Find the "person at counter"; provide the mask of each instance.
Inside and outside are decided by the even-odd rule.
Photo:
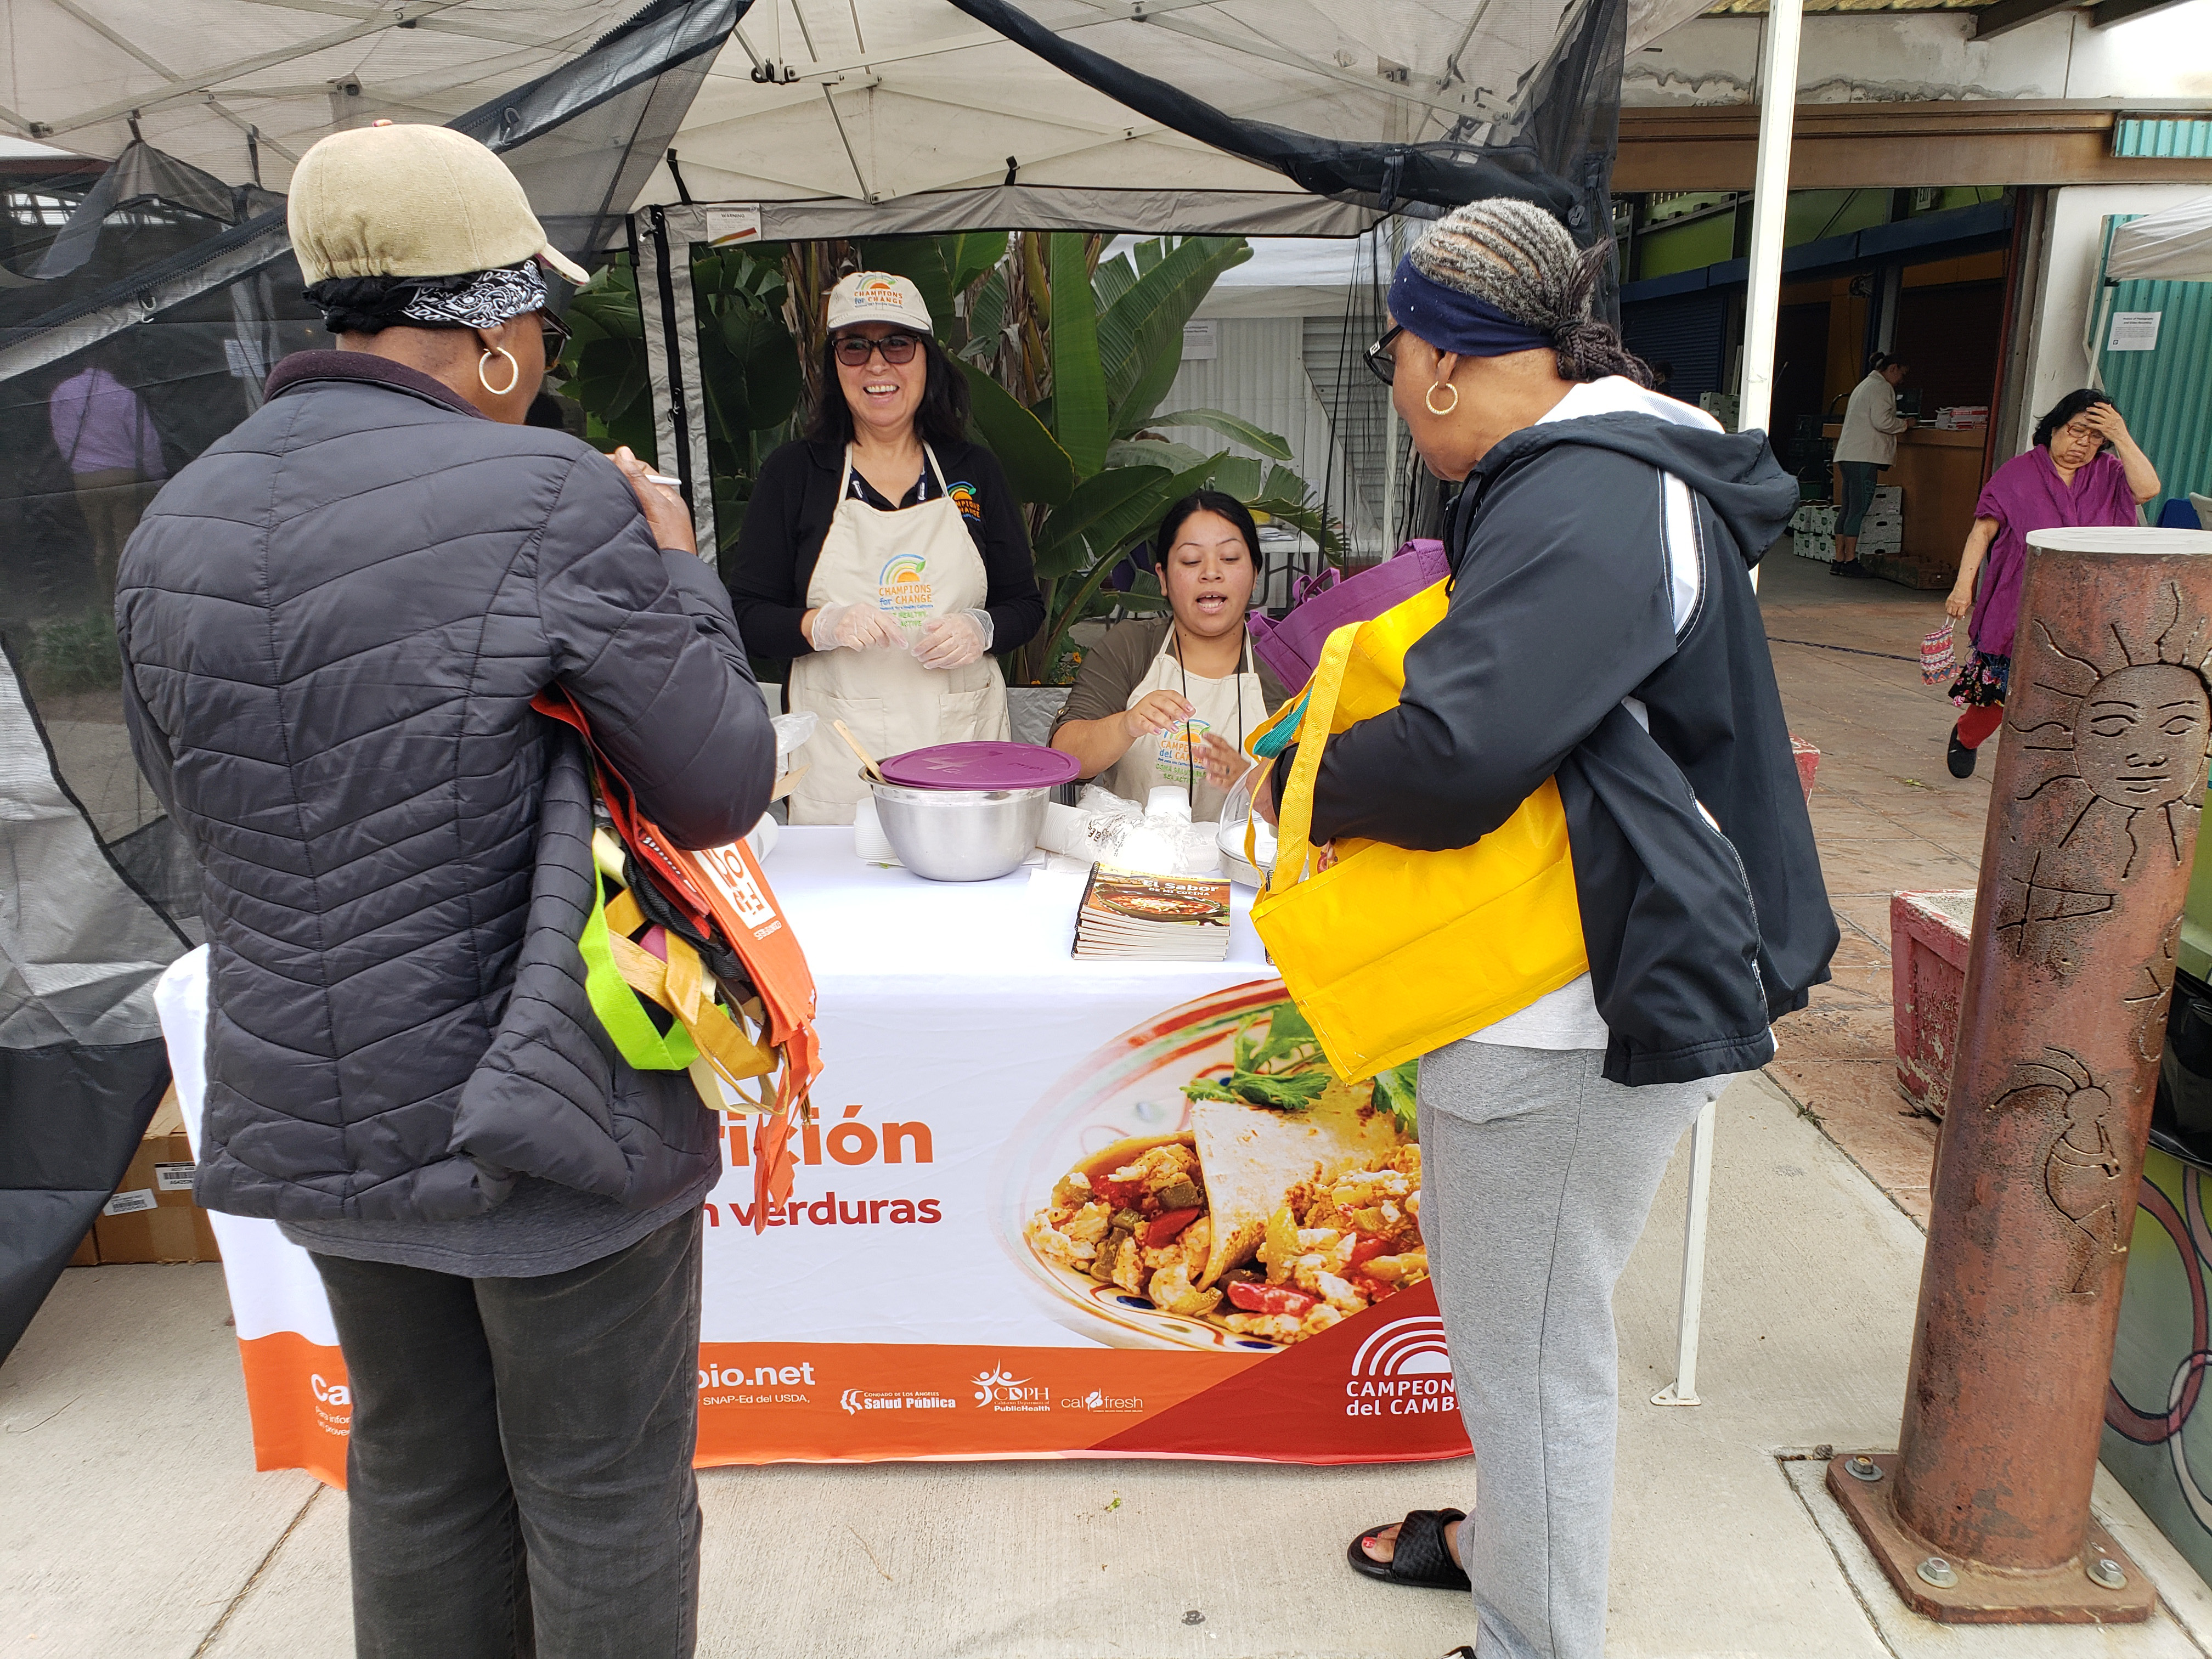
[[[2154,465],[2132,438],[2117,407],[2102,392],[2084,388],[2067,394],[2038,422],[2031,448],[1995,470],[1982,491],[1945,611],[1953,619],[1967,619],[1972,653],[1948,695],[1963,711],[1950,733],[1946,763],[1952,775],[1963,780],[1975,772],[1978,749],[2001,726],[2029,532],[2058,527],[2136,525],[2140,504],[2156,497],[2161,484]]]
[[[1174,784],[1190,791],[1194,821],[1218,820],[1226,795],[1249,768],[1243,741],[1285,700],[1285,690],[1253,656],[1245,624],[1261,563],[1256,526],[1243,504],[1217,490],[1201,489],[1176,503],[1164,516],[1152,544],[1170,616],[1117,623],[1087,655],[1051,738],[1052,746],[1079,759],[1085,776],[1122,798],[1144,805],[1152,787]]]
[[[763,465],[747,511],[729,581],[732,607],[750,653],[792,660],[785,695],[791,711],[817,713],[822,723],[803,755],[810,767],[791,795],[791,822],[805,824],[849,823],[866,787],[849,752],[829,726],[841,718],[878,759],[938,743],[1011,737],[1004,678],[991,654],[1025,644],[1043,621],[1044,608],[1018,502],[991,452],[967,440],[968,385],[932,335],[932,319],[917,288],[902,276],[859,271],[843,278],[828,297],[828,338],[805,438],[779,447]]]
[[[1913,419],[1896,413],[1896,390],[1909,369],[1900,359],[1877,351],[1868,359],[1868,373],[1850,396],[1833,455],[1843,485],[1838,526],[1837,553],[1829,568],[1832,576],[1862,579],[1868,574],[1856,560],[1856,544],[1864,517],[1873,501],[1879,473],[1893,463],[1898,437],[1913,425]]]

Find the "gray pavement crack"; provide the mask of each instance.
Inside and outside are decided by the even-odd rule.
[[[276,1541],[272,1545],[244,1583],[231,1599],[193,1652],[192,1659],[205,1659],[232,1617],[250,1595],[325,1489],[319,1481]]]

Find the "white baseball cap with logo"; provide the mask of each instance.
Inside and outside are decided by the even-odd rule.
[[[906,277],[882,272],[860,271],[848,275],[830,292],[825,324],[831,330],[867,322],[888,323],[925,335],[933,331],[933,322],[918,287]]]

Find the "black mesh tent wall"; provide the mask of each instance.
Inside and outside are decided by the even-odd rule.
[[[168,1079],[151,992],[161,969],[198,940],[197,867],[137,770],[123,723],[112,605],[116,556],[161,483],[260,406],[264,377],[281,356],[330,343],[289,249],[281,196],[252,184],[233,185],[135,138],[111,165],[58,153],[11,162],[0,264],[0,629],[7,665],[0,681],[0,848],[11,878],[0,913],[0,1355],[13,1345],[123,1170]],[[742,10],[741,0],[657,0],[566,64],[452,121],[507,155],[559,246],[586,258],[627,237],[629,206],[671,141],[711,60]]]

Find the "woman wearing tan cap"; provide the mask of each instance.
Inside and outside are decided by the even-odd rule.
[[[1012,735],[1003,678],[993,656],[1026,643],[1043,621],[1044,609],[1019,505],[991,452],[967,438],[967,382],[935,340],[922,295],[906,277],[856,271],[836,284],[827,304],[828,339],[805,438],[778,448],[764,464],[749,505],[730,578],[731,598],[749,646],[758,656],[791,659],[787,696],[793,711],[817,711],[824,724],[809,744],[810,769],[792,794],[793,823],[850,823],[866,787],[829,720],[842,718],[878,758],[939,743]]]
[[[695,1638],[700,1519],[694,1480],[702,1199],[720,1173],[715,1125],[684,1073],[636,1073],[622,1061],[591,1007],[576,941],[594,901],[590,783],[580,745],[530,708],[543,688],[565,687],[651,817],[684,847],[726,843],[758,821],[772,783],[774,738],[724,594],[696,555],[683,503],[623,451],[611,463],[564,432],[523,424],[557,339],[539,266],[583,275],[550,250],[516,179],[488,149],[443,128],[385,125],[331,136],[302,158],[288,204],[295,252],[338,346],[280,363],[263,407],[173,478],[125,549],[118,586],[126,708],[141,766],[201,862],[210,954],[205,1112],[195,1194],[210,1209],[272,1218],[311,1255],[328,1295],[352,1400],[347,1481],[356,1650],[372,1656],[690,1655]]]

